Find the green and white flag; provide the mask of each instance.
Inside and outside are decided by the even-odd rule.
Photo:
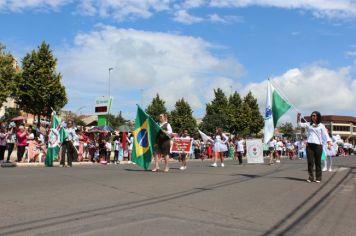
[[[273,137],[275,128],[279,119],[291,108],[291,106],[286,100],[282,98],[278,92],[272,85],[270,81],[268,79],[267,91],[266,110],[264,126],[264,143],[268,143],[269,140]]]
[[[48,148],[45,162],[45,166],[50,167],[54,166],[53,165],[53,161],[59,154],[60,147],[63,142],[67,136],[68,135],[64,128],[62,127],[60,119],[57,117],[55,112],[53,112],[52,115],[52,121],[51,128],[49,133],[48,142]]]

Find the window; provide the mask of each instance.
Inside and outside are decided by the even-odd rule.
[[[350,132],[351,129],[350,128],[352,127],[348,126],[333,126],[333,131],[339,131],[346,132]]]

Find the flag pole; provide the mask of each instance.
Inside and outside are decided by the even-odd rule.
[[[302,112],[288,99],[287,98],[282,91],[277,85],[276,87],[276,83],[272,82],[272,79],[271,81],[268,77],[268,79],[274,87],[278,90],[280,94],[283,98],[284,99],[287,101],[296,112],[302,114]],[[305,117],[304,116],[300,117],[305,120]]]

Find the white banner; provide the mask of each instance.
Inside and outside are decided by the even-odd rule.
[[[260,139],[248,139],[250,140],[246,140],[247,158],[247,163],[264,163],[263,154],[263,149],[262,140]]]

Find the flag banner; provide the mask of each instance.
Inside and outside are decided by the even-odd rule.
[[[198,130],[199,133],[204,143],[205,143],[209,142],[207,141],[211,139],[209,136],[202,132],[203,131]]]
[[[171,147],[171,153],[189,153],[191,152],[193,139],[181,138],[173,138],[173,141]]]
[[[262,140],[260,139],[250,139],[246,140],[246,146],[247,154],[246,152],[247,159],[247,163],[252,164],[260,163],[264,163],[263,154],[263,149]]]
[[[266,109],[265,119],[264,126],[264,143],[268,143],[269,140],[273,137],[276,126],[278,121],[291,107],[291,105],[284,99],[282,97],[278,92],[272,85],[270,81],[268,80],[267,90]]]
[[[146,170],[149,168],[152,159],[153,153],[153,148],[156,143],[157,136],[161,130],[158,124],[146,113],[137,105],[137,111],[135,123],[134,137],[134,141],[132,155],[132,161],[138,165]]]
[[[54,166],[53,165],[53,160],[58,157],[60,148],[61,145],[67,136],[67,134],[61,123],[60,119],[57,117],[55,112],[53,112],[52,115],[52,122],[51,127],[48,138],[48,147],[45,162],[45,166],[50,167]]]

